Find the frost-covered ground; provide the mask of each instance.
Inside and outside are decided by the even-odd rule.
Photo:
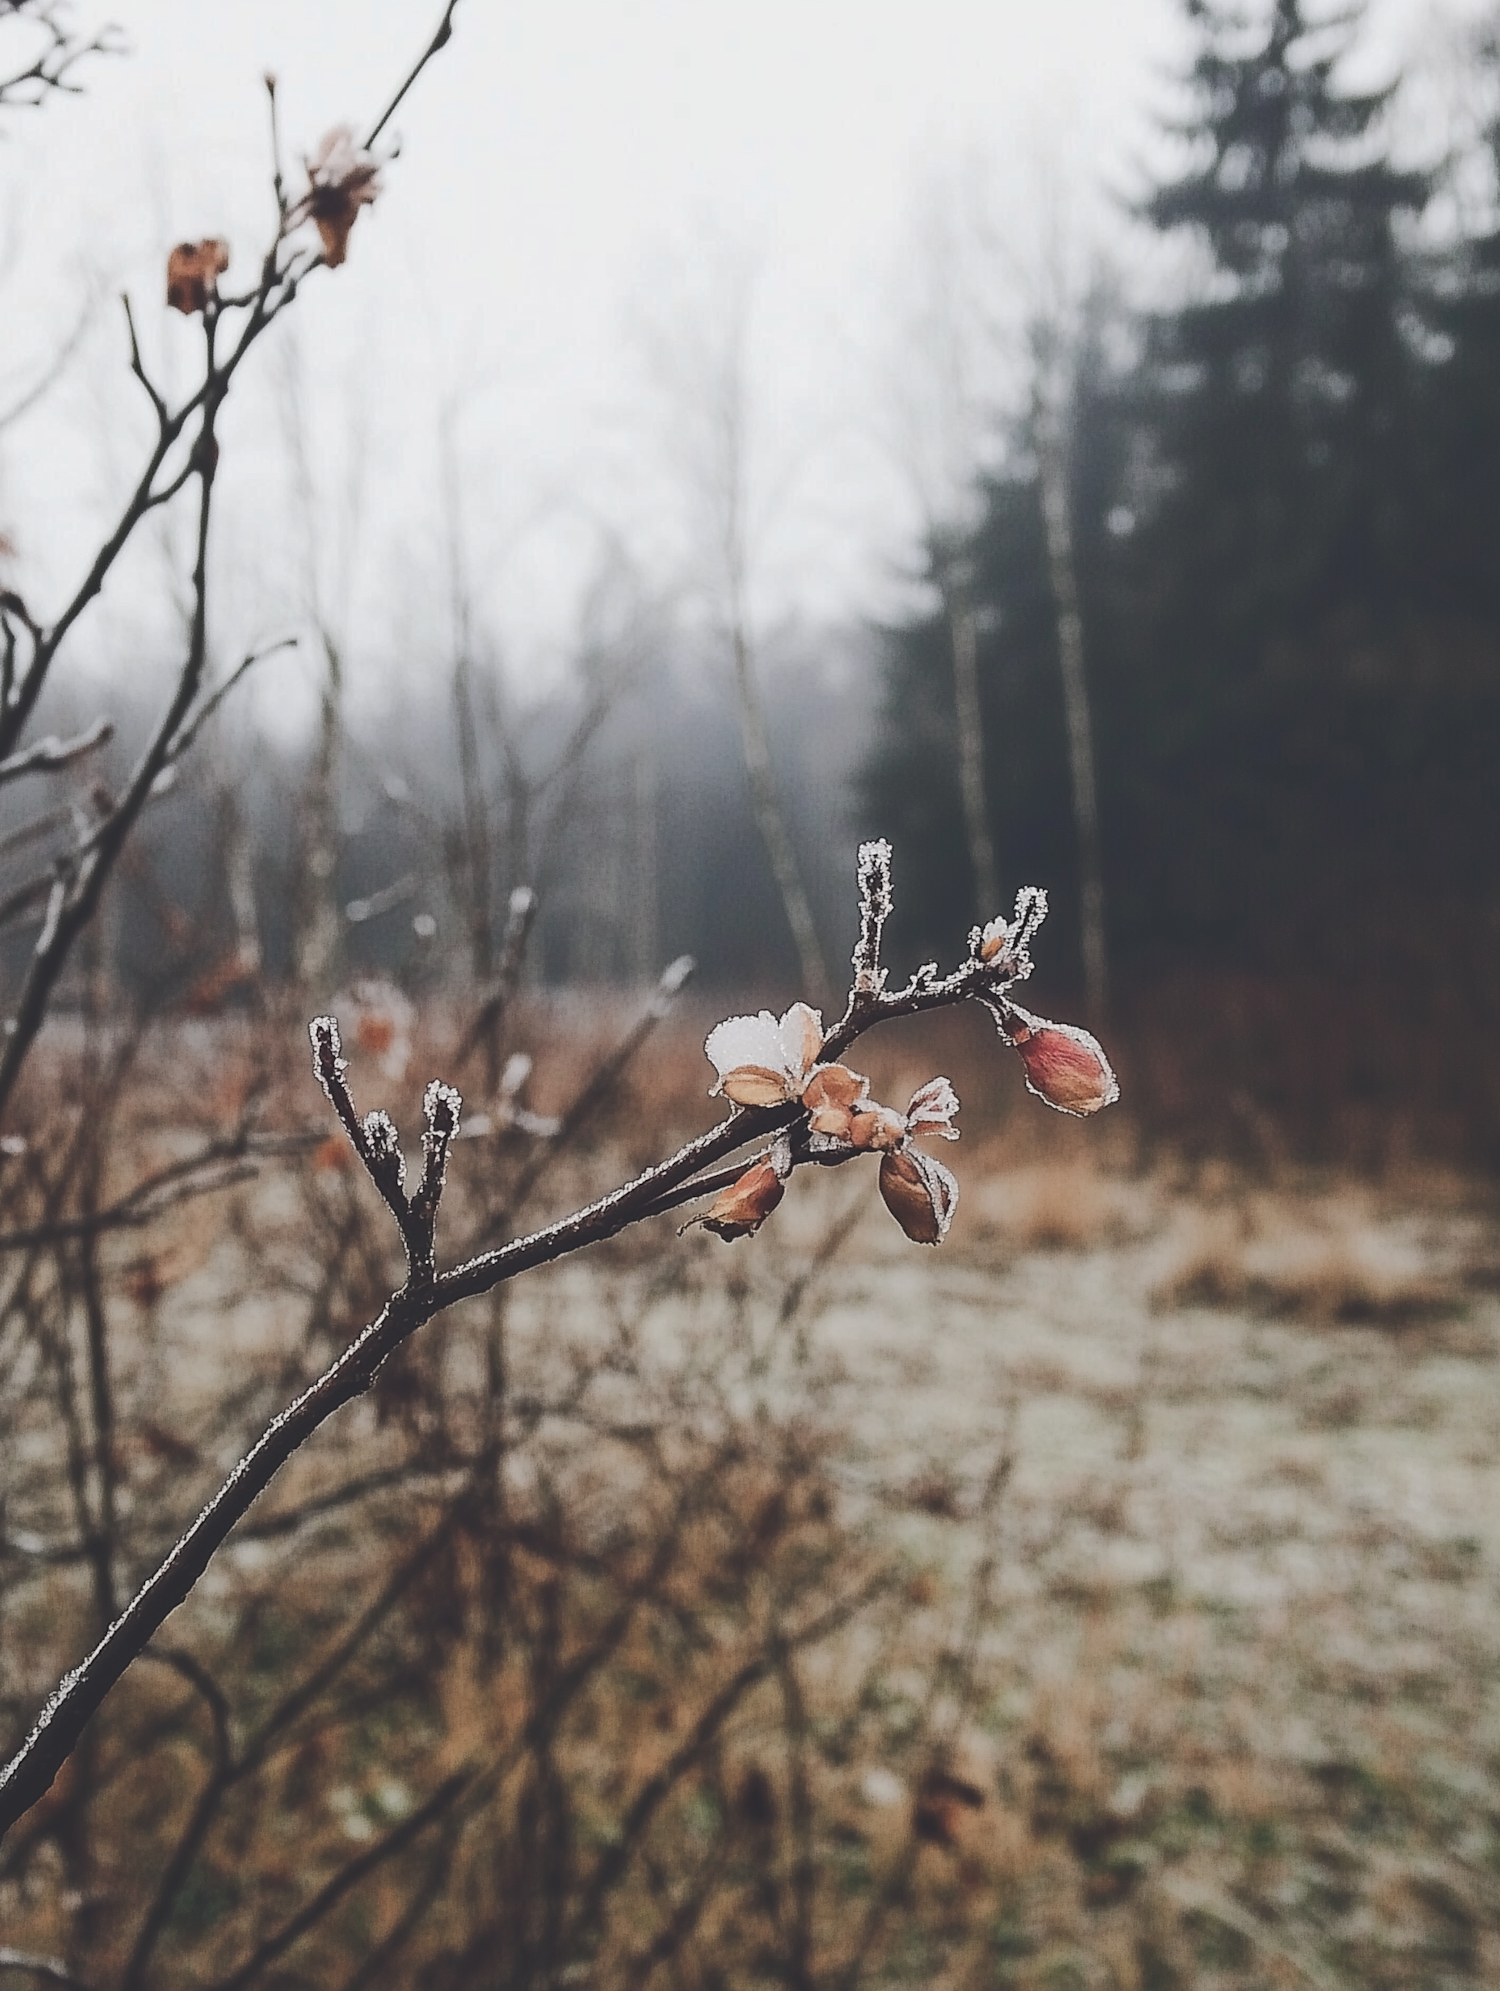
[[[1016,1881],[1012,1919],[996,1937],[999,1982],[1180,1982],[1183,1940],[1196,1958],[1193,1981],[1430,1985],[1500,1983],[1500,1303],[1493,1290],[1493,1236],[1482,1210],[1447,1183],[1383,1197],[1349,1188],[1236,1192],[1227,1179],[1172,1188],[1044,1167],[968,1183],[969,1217],[945,1252],[915,1252],[872,1207],[823,1279],[815,1347],[835,1360],[846,1482],[893,1479],[908,1488],[907,1545],[953,1598],[978,1549],[970,1516],[999,1451],[1013,1460],[1000,1509],[995,1607],[985,1638],[989,1695],[965,1742],[985,1805],[960,1812],[965,1842],[996,1835],[1011,1845]]]
[[[895,1552],[905,1600],[888,1645],[862,1627],[806,1670],[818,1953],[835,1954],[883,1889],[898,1927],[874,1982],[1152,1991],[1191,1986],[1481,1987],[1500,1983],[1500,1295],[1493,1191],[1433,1175],[1378,1189],[1328,1179],[1255,1182],[1221,1169],[1111,1169],[1083,1142],[1019,1168],[1003,1149],[960,1150],[963,1196],[953,1234],[938,1251],[909,1245],[883,1210],[864,1164],[795,1183],[762,1236],[730,1245],[662,1225],[518,1283],[507,1299],[511,1408],[562,1403],[587,1369],[591,1423],[539,1412],[532,1445],[564,1503],[608,1431],[628,1429],[650,1368],[656,1417],[711,1418],[716,1387],[748,1423],[805,1424],[852,1554]],[[392,1268],[354,1223],[363,1191],[315,1161],[304,1181],[267,1181],[174,1215],[150,1260],[130,1238],[119,1244],[122,1488],[139,1516],[189,1513],[244,1440],[378,1303]],[[278,1513],[407,1456],[470,1441],[461,1406],[478,1388],[479,1315],[430,1329],[420,1366],[323,1432],[246,1523],[178,1624],[207,1648],[256,1584],[279,1597],[323,1525],[278,1533]],[[82,1635],[38,1576],[15,1616],[33,1642],[22,1699],[78,1650]],[[362,1525],[330,1541],[318,1581],[356,1593],[387,1539]],[[595,1153],[548,1184],[558,1208],[623,1171],[622,1157]],[[750,1724],[728,1736],[728,1760],[782,1774],[775,1736]],[[42,1488],[24,1523],[39,1542],[66,1527],[61,1494]],[[324,1231],[307,1241],[310,1193],[325,1197]],[[611,1366],[611,1337],[631,1342],[632,1360]]]

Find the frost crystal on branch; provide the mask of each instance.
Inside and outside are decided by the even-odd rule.
[[[369,1151],[372,1172],[379,1170],[399,1189],[405,1185],[405,1159],[400,1146],[397,1130],[387,1114],[377,1108],[365,1116],[362,1124]]]
[[[876,839],[860,844],[857,875],[860,915],[860,932],[852,958],[855,992],[861,994],[880,994],[887,978],[879,960],[883,927],[892,910],[891,871],[891,846],[886,839]]]
[[[331,1104],[337,1109],[339,1103],[335,1093],[335,1086],[341,1086],[348,1062],[343,1058],[339,1027],[335,1016],[325,1015],[313,1019],[309,1025],[309,1034],[314,1053],[314,1072]]]

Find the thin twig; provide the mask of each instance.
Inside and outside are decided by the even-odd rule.
[[[28,748],[0,761],[0,783],[9,782],[27,774],[58,771],[70,766],[109,742],[114,734],[114,722],[102,716],[82,734],[63,741],[54,735],[45,737]]]

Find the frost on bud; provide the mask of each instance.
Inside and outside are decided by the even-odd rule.
[[[698,1221],[726,1241],[742,1236],[753,1235],[783,1198],[785,1182],[791,1171],[790,1143],[782,1136],[766,1154],[754,1161],[735,1181],[722,1191]]]
[[[869,1080],[839,1063],[816,1068],[802,1092],[801,1103],[809,1112],[809,1125],[812,1133],[839,1140],[849,1140],[852,1117],[862,1109],[869,1093]]]
[[[847,1138],[854,1147],[862,1151],[890,1152],[900,1147],[907,1138],[909,1130],[905,1116],[887,1107],[873,1103],[869,1108],[852,1115]]]
[[[1058,1111],[1085,1118],[1118,1100],[1119,1085],[1100,1045],[1090,1033],[1078,1027],[1039,1019],[1009,1003],[993,1010],[1002,1034],[1021,1056],[1028,1089]]]
[[[971,955],[992,970],[996,980],[1013,981],[1027,978],[1033,970],[1028,947],[1047,915],[1048,903],[1045,891],[1038,887],[1024,887],[1017,895],[1013,917],[1009,922],[997,918],[970,932]]]
[[[456,1088],[438,1079],[433,1079],[425,1089],[423,1107],[426,1126],[439,1138],[451,1139],[458,1127],[461,1113],[461,1096]]]
[[[784,1184],[770,1161],[763,1158],[750,1166],[738,1180],[720,1193],[701,1220],[704,1226],[726,1241],[755,1233],[784,1196]]]
[[[459,1136],[462,1100],[459,1091],[437,1078],[428,1084],[424,1094],[423,1177],[413,1201],[413,1208],[430,1222],[434,1214],[444,1185],[448,1152],[452,1141]]]
[[[986,963],[991,962],[999,955],[1010,936],[1009,924],[1003,920],[997,919],[986,924],[981,931],[977,950],[979,958]]]
[[[959,1110],[959,1101],[950,1081],[945,1077],[935,1077],[912,1094],[907,1111],[907,1124],[911,1135],[955,1140],[959,1138],[959,1130],[950,1123]]]
[[[804,1003],[796,1003],[778,1020],[768,1011],[725,1019],[709,1033],[704,1051],[720,1076],[710,1095],[723,1095],[742,1107],[770,1107],[797,1100],[821,1049],[824,1035],[821,1014]]]
[[[879,1189],[888,1209],[911,1241],[935,1246],[946,1237],[958,1199],[958,1183],[951,1173],[932,1157],[918,1150],[904,1149],[884,1154],[879,1171]]]
[[[373,203],[379,192],[379,163],[371,154],[356,145],[351,128],[343,124],[327,132],[313,158],[307,162],[309,185],[305,208],[318,229],[328,267],[340,266],[346,260],[349,236],[361,206]]]
[[[333,1087],[342,1084],[348,1061],[343,1058],[341,1038],[337,1019],[330,1014],[312,1019],[308,1027],[314,1054],[314,1072],[331,1103],[336,1104]]]
[[[179,243],[168,255],[166,297],[167,305],[186,315],[202,312],[216,293],[217,278],[229,265],[228,245],[221,238],[208,238],[197,243]]]

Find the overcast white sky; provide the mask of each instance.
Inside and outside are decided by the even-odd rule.
[[[1121,227],[1099,190],[1134,186],[1183,44],[1174,0],[679,0],[460,0],[454,38],[397,116],[403,148],[378,207],[359,221],[346,268],[317,276],[295,309],[320,502],[338,516],[355,433],[362,437],[366,481],[351,611],[363,635],[420,649],[444,552],[434,506],[439,408],[456,394],[469,556],[486,619],[525,668],[542,669],[566,631],[574,581],[600,515],[622,526],[662,579],[682,553],[684,522],[663,493],[660,404],[647,396],[633,323],[701,312],[725,255],[753,264],[757,465],[763,488],[786,482],[761,555],[761,612],[855,613],[876,605],[917,522],[910,490],[881,446],[891,365],[890,298],[923,252],[912,226],[926,183],[983,156],[997,207],[1023,244],[1040,160],[1075,189],[1079,237],[1118,238]],[[162,257],[173,239],[223,233],[247,271],[268,217],[263,70],[279,75],[286,148],[295,157],[339,119],[367,125],[436,18],[419,0],[117,0],[132,56],[92,67],[85,99],[47,109],[0,149],[0,409],[65,328],[85,282],[132,290],[150,350],[163,367],[191,364],[193,330],[161,308]],[[0,441],[0,527],[15,538],[42,603],[65,583],[142,433],[123,371],[118,313],[104,308],[70,389]],[[256,634],[299,584],[273,388],[284,364],[265,351],[226,444],[239,463],[220,527],[226,645]],[[1423,0],[1375,0],[1372,60],[1394,59],[1432,28]],[[116,598],[111,642],[146,612],[155,548]]]

